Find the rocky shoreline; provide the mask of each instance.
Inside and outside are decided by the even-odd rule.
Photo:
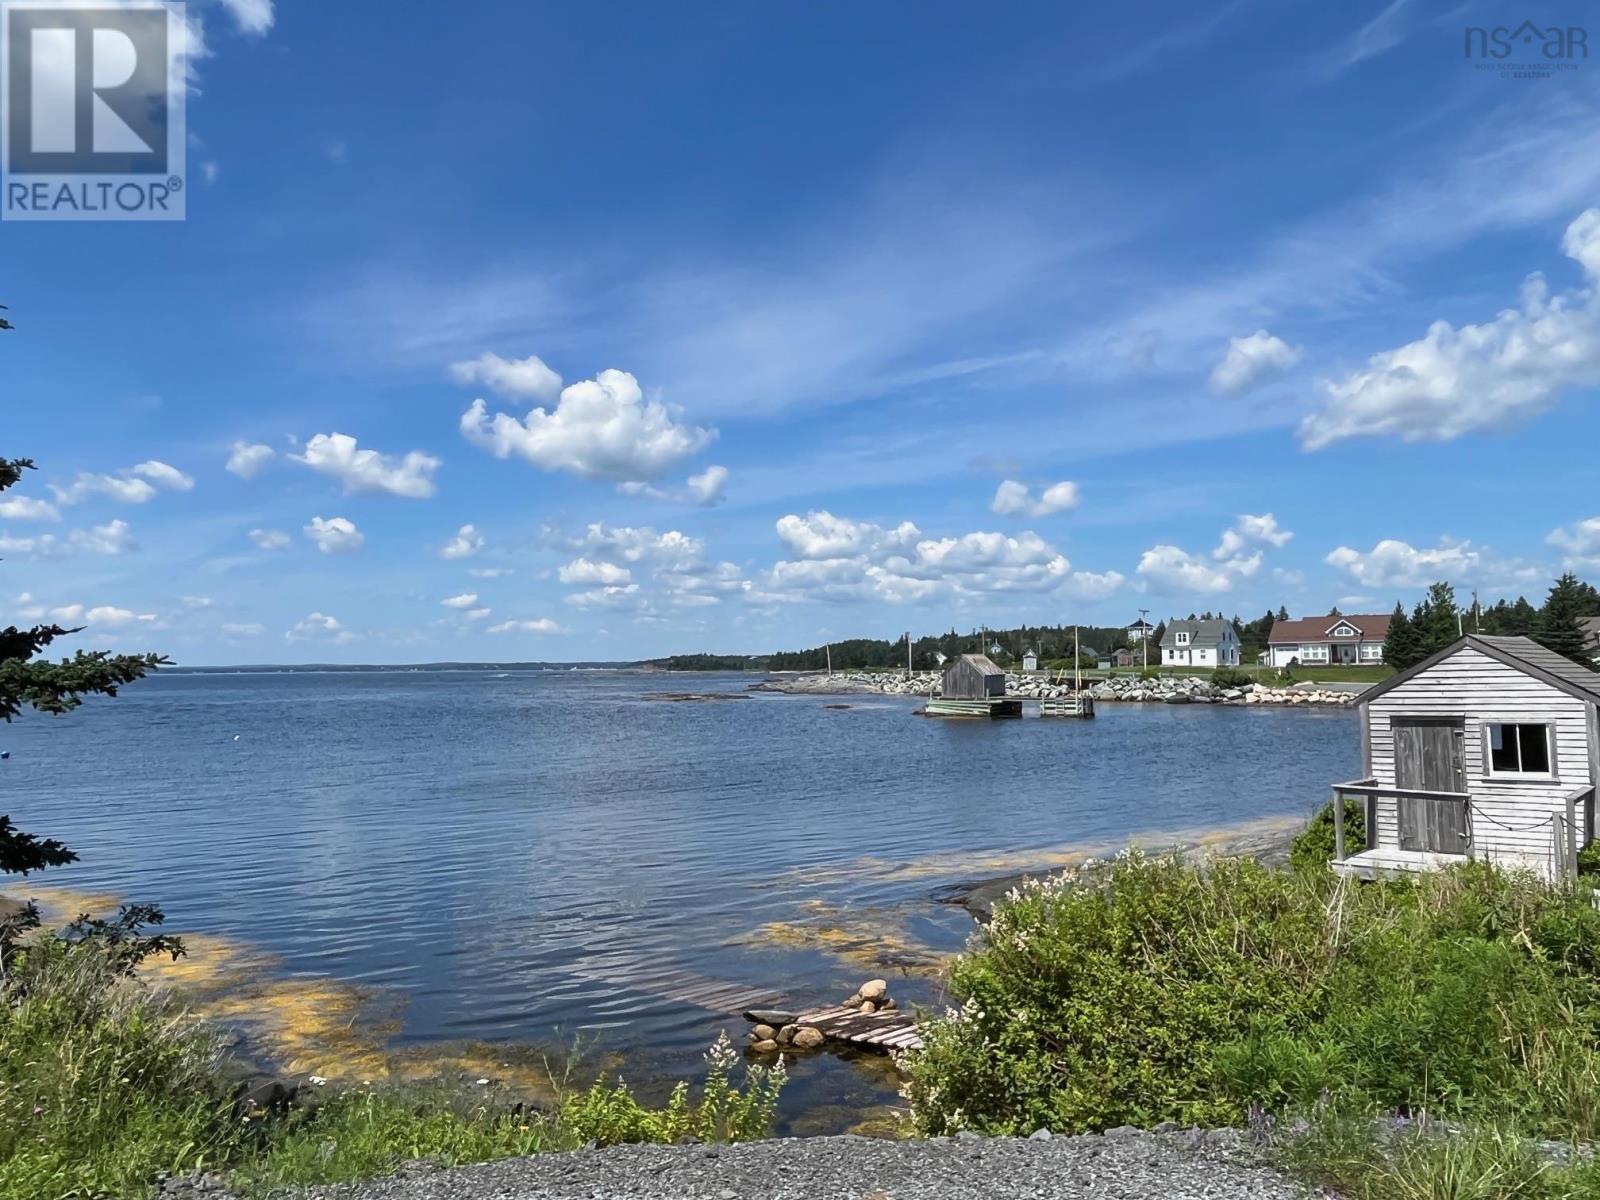
[[[1098,702],[1132,702],[1185,704],[1350,706],[1358,700],[1360,693],[1342,686],[1304,682],[1277,689],[1253,683],[1223,689],[1202,676],[1162,676],[1145,680],[1133,675],[1117,675],[1107,679],[1085,680],[1083,691]],[[750,691],[808,695],[850,695],[877,694],[929,698],[940,696],[942,678],[938,673],[920,672],[910,676],[878,672],[835,672],[772,677],[751,687]],[[1024,699],[1057,699],[1076,694],[1068,683],[1054,683],[1044,676],[1006,674],[1006,696]]]

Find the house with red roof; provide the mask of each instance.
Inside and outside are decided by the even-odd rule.
[[[1268,662],[1276,668],[1296,663],[1306,665],[1367,665],[1383,663],[1383,648],[1391,614],[1342,614],[1338,615],[1275,621],[1268,639]]]

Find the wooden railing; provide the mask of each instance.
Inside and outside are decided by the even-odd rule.
[[[1340,819],[1335,819],[1335,861],[1345,861],[1346,852],[1342,814],[1346,797],[1364,797],[1367,802],[1366,817],[1368,848],[1376,844],[1376,801],[1381,798],[1408,798],[1463,804],[1469,819],[1469,832],[1474,805],[1470,793],[1398,788],[1378,784],[1374,778],[1333,784],[1335,811]],[[1547,818],[1552,828],[1552,863],[1556,878],[1571,881],[1577,877],[1577,853],[1595,831],[1590,828],[1593,817],[1586,808],[1595,800],[1596,788],[1592,783],[1569,790],[1562,798],[1563,809]],[[1586,807],[1580,815],[1579,805]],[[1485,815],[1484,820],[1496,823]]]
[[[1404,797],[1446,803],[1454,802],[1463,806],[1464,814],[1470,811],[1471,798],[1469,793],[1431,790],[1380,785],[1375,778],[1332,784],[1335,814],[1335,862],[1346,861],[1343,816],[1344,802],[1348,795],[1362,797],[1366,799],[1366,823],[1368,848],[1375,846],[1377,825],[1376,803],[1379,798],[1392,798],[1398,801]]]

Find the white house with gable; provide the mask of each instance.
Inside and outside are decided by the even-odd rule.
[[[1162,665],[1203,667],[1238,666],[1240,661],[1240,641],[1232,623],[1224,619],[1169,620],[1160,643]]]

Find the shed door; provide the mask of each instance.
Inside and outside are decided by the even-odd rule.
[[[1398,789],[1415,788],[1425,791],[1465,792],[1464,725],[1457,720],[1395,720],[1392,725],[1395,752],[1396,784]],[[1403,796],[1397,800],[1401,849],[1465,855],[1470,845],[1466,801]]]

